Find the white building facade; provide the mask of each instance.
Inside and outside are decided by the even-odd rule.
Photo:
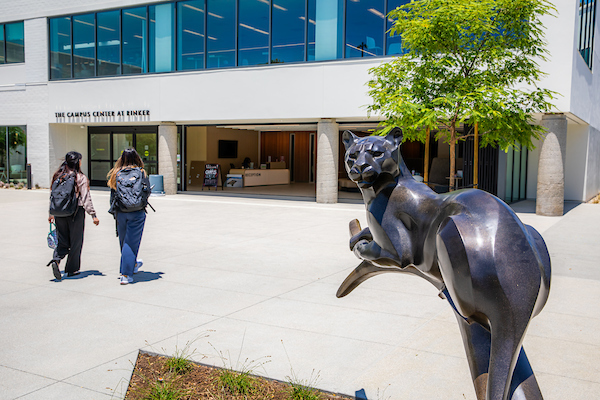
[[[259,165],[274,156],[287,164],[292,174],[292,181],[314,183],[318,202],[336,202],[343,170],[340,166],[340,136],[344,129],[364,131],[377,125],[377,118],[366,116],[368,70],[402,51],[398,38],[385,35],[390,23],[384,16],[404,0],[193,0],[168,2],[127,0],[121,1],[0,1],[0,24],[6,32],[22,23],[23,59],[8,59],[10,43],[18,43],[5,33],[0,61],[0,130],[5,139],[0,180],[22,180],[26,164],[30,164],[32,183],[49,188],[51,176],[70,149],[83,153],[83,170],[98,186],[124,147],[135,147],[143,156],[150,173],[163,175],[166,193],[189,189],[194,172],[192,162],[221,163],[225,174],[230,167],[237,167],[246,156]],[[546,33],[550,58],[540,66],[549,75],[539,84],[561,94],[555,101],[556,109],[566,120],[564,199],[586,201],[600,192],[600,81],[594,72],[599,60],[591,42],[580,39],[582,30],[598,31],[591,19],[581,18],[596,1],[556,0],[557,16],[545,19]],[[497,158],[496,195],[508,199],[535,198],[541,142],[536,150],[528,152],[526,159],[500,152]],[[236,141],[236,156],[220,157],[216,141]],[[26,134],[26,144],[17,144],[9,132]]]

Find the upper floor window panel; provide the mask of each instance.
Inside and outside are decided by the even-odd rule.
[[[384,30],[386,15],[384,7],[384,0],[361,0],[347,2],[346,19],[346,35],[345,39],[346,45],[345,50],[347,58],[380,56],[384,55]]]
[[[50,80],[126,75],[248,66],[355,58],[402,54],[401,37],[388,34],[393,22],[388,16],[389,12],[410,0],[183,0],[51,18],[49,22],[49,44]],[[0,59],[3,63],[16,58],[7,53],[7,43],[16,43],[15,36],[6,24],[0,31],[1,50]]]
[[[120,11],[111,11],[96,13],[97,30],[96,28],[97,42],[97,58],[96,62],[97,68],[97,76],[111,76],[121,74],[121,46]]]
[[[24,50],[24,21],[11,23],[0,24],[0,64],[11,63],[21,63],[25,61]]]
[[[177,41],[177,70],[192,70],[203,69],[205,64],[205,29],[206,19],[205,4],[204,0],[194,0],[190,1],[179,2],[177,6]]]
[[[206,38],[207,52],[207,68],[213,68],[232,67],[236,65],[236,0],[206,0],[207,10],[207,34]]]
[[[593,52],[594,42],[594,36],[596,13],[596,0],[579,0],[579,52],[590,69],[592,69]]]
[[[271,63],[296,62],[300,62],[305,60],[305,53],[306,47],[305,42],[306,22],[306,7],[305,2],[294,0],[273,0],[272,5],[272,28]]]
[[[270,18],[270,0],[238,0],[239,4],[238,43],[238,64],[242,66],[249,65],[269,64]]]
[[[87,14],[83,15],[78,15],[73,17],[73,76],[77,78],[80,77],[90,77],[95,76],[96,40],[95,37],[95,18],[94,14]]]

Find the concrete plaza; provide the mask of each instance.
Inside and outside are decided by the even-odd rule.
[[[282,380],[291,375],[306,381],[318,374],[314,386],[343,394],[365,393],[368,400],[476,399],[461,339],[452,310],[429,283],[407,274],[386,274],[370,279],[342,300],[335,297],[337,287],[359,262],[348,249],[348,222],[355,217],[365,224],[364,205],[356,203],[317,204],[312,201],[182,194],[150,199],[157,212],[149,212],[140,252],[145,264],[132,285],[119,286],[119,248],[112,217],[107,213],[109,192],[92,190],[92,196],[101,221],[97,228],[87,217],[81,275],[56,282],[46,264],[52,256],[46,245],[48,190],[0,190],[0,338],[0,399],[119,399],[124,396],[139,349],[167,354],[188,350],[195,360],[219,366],[246,367],[254,359],[255,373]],[[531,201],[514,205],[522,220],[540,230],[552,256],[553,277],[549,301],[540,315],[531,322],[524,345],[546,400],[589,400],[600,395],[600,205],[571,205],[564,217],[541,217],[534,215]]]

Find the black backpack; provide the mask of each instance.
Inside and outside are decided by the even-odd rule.
[[[116,173],[116,190],[115,197],[116,207],[122,212],[131,212],[143,210],[149,205],[148,201],[151,191],[149,178],[145,174],[140,168],[125,168]]]
[[[78,203],[76,192],[76,174],[61,174],[52,184],[50,196],[50,202],[49,213],[56,217],[67,217],[73,215],[77,211]]]

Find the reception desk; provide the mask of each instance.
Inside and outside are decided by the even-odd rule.
[[[235,175],[243,175],[243,187],[254,186],[289,184],[290,182],[290,173],[289,169],[230,169],[228,174]]]

